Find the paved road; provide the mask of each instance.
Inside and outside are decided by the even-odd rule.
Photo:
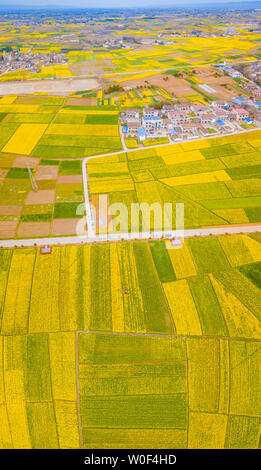
[[[119,126],[119,130],[121,139],[122,146],[125,153],[126,151],[127,153],[128,149],[126,145],[125,140],[122,129],[122,126]]]
[[[181,238],[189,238],[197,236],[201,237],[225,235],[246,234],[261,232],[261,224],[251,224],[247,225],[234,225],[209,227],[198,229],[188,229],[183,231],[177,230],[162,232],[148,232],[122,233],[107,235],[96,235],[92,236],[88,235],[80,236],[55,237],[9,240],[0,240],[0,247],[3,248],[26,247],[52,245],[70,245],[92,243],[103,243],[108,241],[112,242],[140,240],[156,240],[163,239],[170,240],[176,237]]]
[[[4,247],[8,248],[25,246],[30,247],[35,245],[39,246],[48,245],[61,245],[113,241],[130,240],[165,239],[172,239],[175,237],[187,238],[197,236],[222,235],[227,234],[252,233],[261,232],[261,225],[255,224],[219,226],[202,228],[203,229],[193,229],[180,231],[129,233],[119,233],[108,235],[96,235],[92,223],[92,219],[91,206],[89,196],[89,178],[87,168],[87,162],[91,159],[95,159],[106,156],[105,157],[126,152],[126,150],[121,151],[86,157],[82,162],[83,183],[85,200],[86,220],[88,231],[86,235],[81,237],[77,236],[57,237],[8,240],[0,240],[0,247]],[[155,148],[165,146],[174,145],[181,142],[175,143],[171,142],[166,144],[157,144],[148,148]],[[242,133],[254,132],[252,130],[243,130]],[[128,152],[138,151],[136,149],[127,149]],[[239,133],[237,132],[226,134],[229,135],[235,135]],[[202,137],[197,139],[193,139],[193,141],[202,140]],[[216,135],[208,138],[216,138]],[[260,130],[261,128],[256,128],[256,130]]]

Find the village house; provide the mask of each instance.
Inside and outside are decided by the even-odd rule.
[[[215,114],[211,113],[207,113],[209,114],[205,114],[201,116],[201,124],[211,124],[215,122],[216,118]]]
[[[257,85],[255,83],[251,83],[247,82],[249,83],[244,84],[244,86],[243,86],[245,90],[251,92],[255,90],[256,88],[257,90]]]
[[[209,131],[209,128],[206,127],[200,124],[200,125],[197,126],[197,129],[201,135],[205,136],[212,135],[212,132]]]
[[[241,96],[237,96],[239,97],[232,98],[231,101],[232,104],[239,105],[241,108],[248,105],[249,103],[249,99],[245,97]]]
[[[191,112],[195,113],[196,114],[200,114],[200,115],[204,113],[209,111],[209,106],[203,105],[197,105],[195,104],[191,106]]]
[[[227,121],[233,121],[237,120],[237,116],[235,112],[232,112],[235,110],[233,110],[229,113],[228,114],[226,118]]]
[[[214,108],[222,109],[225,108],[223,109],[228,109],[229,107],[229,105],[227,101],[222,100],[219,100],[215,101],[210,105]]]
[[[171,104],[172,105],[168,104],[164,104],[162,108],[162,111],[168,112],[169,111],[174,111],[175,109],[175,105]]]
[[[261,101],[251,99],[245,96],[236,96],[228,101],[224,100],[217,100],[209,105],[184,103],[169,105],[165,104],[161,109],[155,109],[152,107],[146,107],[141,114],[141,110],[132,108],[121,113],[121,122],[126,125],[123,128],[123,133],[125,137],[132,137],[138,139],[140,142],[146,139],[170,136],[174,141],[194,139],[201,136],[203,137],[211,135],[216,131],[219,134],[231,133],[235,128],[235,121],[240,122],[251,122],[260,120],[261,116]]]
[[[162,121],[162,127],[167,130],[169,130],[173,128],[173,124],[171,120],[167,118],[163,118]]]
[[[152,108],[145,108],[143,111],[143,117],[149,118],[154,117],[158,117],[159,115],[159,110]]]
[[[233,110],[236,115],[236,119],[239,121],[241,121],[249,117],[249,112],[246,110],[242,108],[237,108]]]
[[[198,123],[200,124],[202,122],[202,118],[203,114],[202,116],[200,115],[194,115],[196,116],[191,116],[190,118],[190,122],[194,123]]]
[[[147,131],[151,130],[160,129],[162,126],[162,119],[158,116],[143,116],[142,121],[142,127]]]
[[[232,68],[229,68],[228,72],[229,76],[231,76],[233,78],[238,78],[242,77],[242,74],[238,71]]]
[[[180,112],[175,111],[173,112],[168,112],[168,117],[174,125],[182,124],[184,123],[188,123],[190,120],[186,113],[187,112],[178,111]]]
[[[186,123],[182,125],[182,128],[183,134],[191,135],[193,137],[194,135],[194,137],[198,136],[198,126],[192,123]]]
[[[130,122],[130,123],[123,127],[123,133],[127,135],[125,136],[130,136],[132,137],[136,135],[137,135],[140,124],[137,122]]]
[[[122,118],[126,120],[126,122],[132,122],[140,119],[140,113],[139,109],[128,109],[123,113],[122,114]]]
[[[218,109],[214,111],[216,112],[214,113],[217,118],[222,120],[226,120],[227,119],[229,114],[226,110],[222,109]]]
[[[188,103],[179,103],[174,105],[174,111],[181,112],[186,112],[186,113],[190,112],[191,108],[191,105]]]

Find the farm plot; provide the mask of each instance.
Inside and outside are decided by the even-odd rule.
[[[129,337],[96,335],[87,335],[81,334],[79,338],[79,360],[80,396],[84,446],[88,448],[91,446],[98,447],[102,441],[106,430],[112,428],[112,434],[106,444],[109,448],[116,444],[122,447],[136,441],[137,431],[148,428],[144,444],[151,446],[152,430],[157,429],[165,429],[167,434],[172,437],[179,447],[186,447],[185,429],[187,425],[186,362],[184,343],[181,339]],[[99,411],[102,407],[103,411],[101,422]],[[104,376],[105,367],[107,371]]]
[[[41,137],[44,133],[47,128],[47,124],[21,124],[20,126],[2,150],[3,152],[7,153],[11,153],[29,155],[32,151]]]

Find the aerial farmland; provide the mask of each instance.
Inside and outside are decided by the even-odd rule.
[[[17,8],[11,15],[0,5],[0,389],[0,449],[83,449],[89,451],[127,449],[184,449],[260,449],[261,391],[261,121],[260,10],[223,7],[191,9],[107,10],[62,9],[30,11]]]

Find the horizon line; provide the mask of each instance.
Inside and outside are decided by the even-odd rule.
[[[191,0],[187,0],[181,5],[179,4],[158,6],[154,4],[150,5],[138,6],[122,6],[124,7],[116,6],[109,7],[105,6],[89,6],[91,7],[85,6],[65,5],[65,6],[53,4],[51,5],[46,5],[42,4],[36,6],[32,4],[23,4],[19,5],[15,3],[9,5],[4,3],[0,3],[0,8],[4,7],[7,9],[14,8],[18,10],[24,8],[31,8],[35,10],[40,9],[44,9],[53,8],[61,10],[71,9],[80,10],[119,10],[142,9],[158,9],[156,10],[182,8],[185,6],[190,6],[195,8],[200,5],[208,8],[215,5],[220,5],[229,7],[230,5],[235,3],[245,5],[246,8],[250,8],[244,0],[230,0],[229,2],[225,0],[215,0],[210,3],[206,1],[199,0],[196,4]],[[254,0],[249,2],[251,4],[256,4],[261,3],[261,0]]]

